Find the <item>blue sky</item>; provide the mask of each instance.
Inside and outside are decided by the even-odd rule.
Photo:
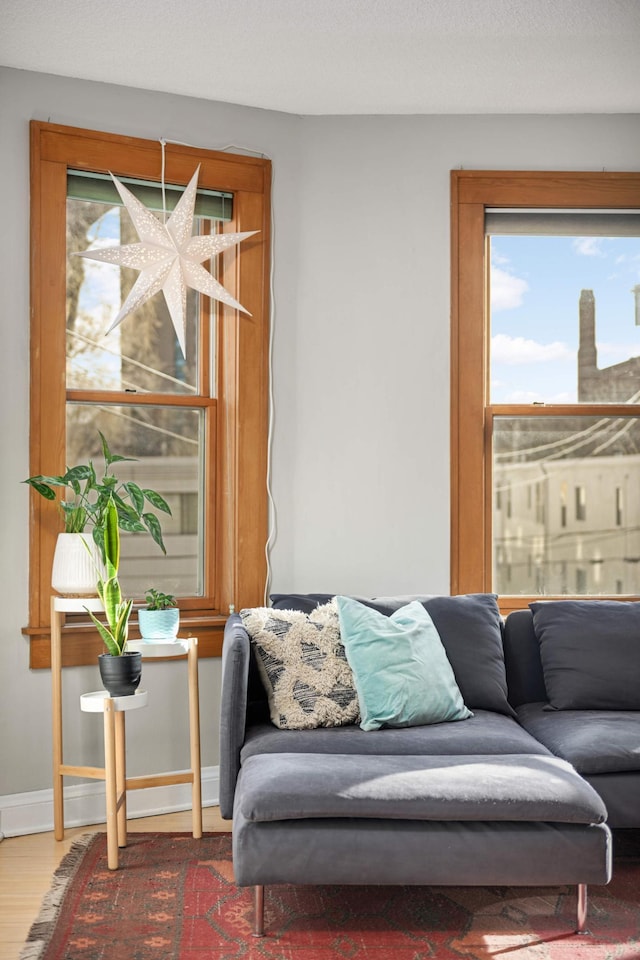
[[[640,326],[635,325],[635,298],[631,288],[640,283],[640,238],[493,236],[491,240],[491,336],[491,399],[493,403],[570,402],[577,400],[578,301],[582,289],[593,289],[596,303],[596,338],[598,349],[598,366],[602,368],[640,354]]]

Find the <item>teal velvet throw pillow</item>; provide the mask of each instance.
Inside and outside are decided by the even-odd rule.
[[[469,718],[473,715],[465,705],[440,637],[429,614],[420,602],[414,601],[387,616],[348,597],[338,596],[336,600],[339,614],[341,640],[344,644],[347,660],[353,672],[356,691],[359,699],[362,730],[375,730],[384,726],[395,727],[414,726]]]

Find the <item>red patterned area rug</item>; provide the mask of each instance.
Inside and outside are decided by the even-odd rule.
[[[635,832],[635,842],[620,841],[611,885],[589,888],[588,935],[578,936],[574,932],[576,901],[575,888],[272,886],[265,890],[266,937],[258,939],[251,937],[252,893],[233,884],[230,834],[209,834],[197,841],[188,834],[130,834],[127,848],[120,851],[120,870],[107,870],[105,833],[84,836],[64,859],[20,960],[231,960],[237,958],[284,960],[454,960],[640,960],[640,833]]]

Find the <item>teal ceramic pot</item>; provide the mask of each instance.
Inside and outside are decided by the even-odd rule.
[[[138,620],[141,637],[146,641],[159,641],[172,642],[177,638],[180,616],[179,608],[173,607],[162,610],[149,610],[145,608],[138,609]]]

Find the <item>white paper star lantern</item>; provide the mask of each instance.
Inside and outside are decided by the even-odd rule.
[[[186,358],[186,290],[190,287],[214,299],[250,315],[202,265],[205,260],[253,235],[259,231],[201,236],[192,235],[199,166],[167,222],[163,223],[111,174],[112,178],[140,238],[140,242],[77,253],[81,257],[116,264],[139,270],[140,274],[107,333],[111,332],[127,315],[146,302],[159,291],[163,292],[182,353]]]

